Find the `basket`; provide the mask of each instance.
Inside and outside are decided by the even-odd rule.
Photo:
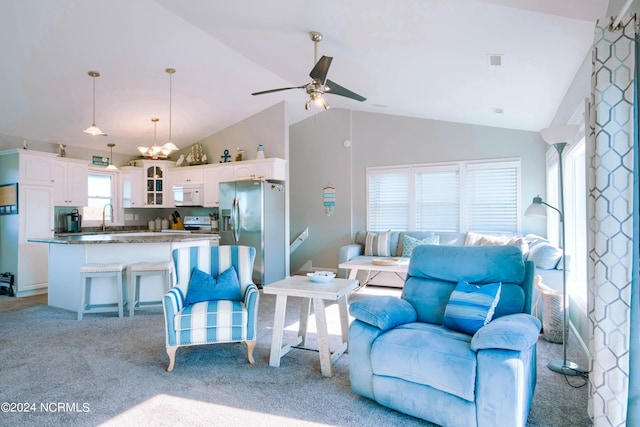
[[[535,286],[540,293],[540,297],[542,301],[542,317],[543,337],[548,341],[552,343],[563,343],[563,321],[564,315],[563,292],[555,290],[543,284],[540,276],[535,276]]]

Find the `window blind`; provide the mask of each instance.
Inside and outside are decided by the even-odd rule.
[[[409,183],[410,179],[408,171],[402,172],[374,173],[368,174],[368,198],[367,221],[367,229],[371,231],[400,230],[407,230],[409,226]]]
[[[476,232],[507,232],[516,233],[518,229],[518,170],[516,166],[496,167],[475,167],[470,164],[467,174],[467,198],[468,202],[467,219],[468,230]]]
[[[515,234],[520,232],[520,160],[502,160],[479,162],[461,162],[442,164],[367,168],[367,229],[373,231],[395,230],[442,231],[506,232]]]
[[[432,172],[423,172],[415,174],[415,204],[416,208],[415,223],[415,230],[420,231],[457,231],[459,227],[459,212],[460,208],[459,187],[459,174],[457,170],[452,171]]]

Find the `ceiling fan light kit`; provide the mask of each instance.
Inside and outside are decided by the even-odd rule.
[[[310,110],[312,101],[326,110],[330,108],[323,95],[328,94],[335,94],[362,102],[366,100],[366,98],[339,85],[326,78],[333,57],[323,56],[318,61],[317,56],[317,46],[324,36],[320,32],[313,31],[309,33],[311,39],[314,43],[314,66],[309,75],[313,79],[310,83],[299,86],[274,89],[251,93],[253,96],[293,89],[304,89],[309,96],[309,100],[304,104],[305,110]]]
[[[88,75],[92,77],[93,85],[93,120],[91,126],[84,130],[84,132],[90,134],[94,136],[107,136],[107,134],[103,132],[96,126],[95,113],[95,79],[100,76],[100,72],[91,70],[92,71],[88,71]]]

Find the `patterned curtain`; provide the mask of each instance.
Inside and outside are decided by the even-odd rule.
[[[610,30],[606,19],[596,25],[593,58],[592,90],[589,117],[590,134],[587,146],[588,176],[588,212],[589,222],[588,245],[588,300],[589,348],[592,358],[589,377],[589,411],[595,426],[611,426],[640,425],[638,394],[640,390],[638,353],[640,342],[638,331],[638,215],[638,119],[636,78],[637,44],[635,16],[623,19],[622,29]]]

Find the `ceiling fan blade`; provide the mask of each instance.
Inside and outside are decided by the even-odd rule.
[[[333,58],[326,56],[322,56],[315,65],[309,75],[313,79],[321,84],[325,84],[326,77]]]
[[[306,87],[308,85],[301,85],[303,86],[292,87],[280,88],[262,91],[252,93],[251,95],[258,95],[270,93],[287,90],[294,89],[301,89]]]
[[[326,94],[333,94],[342,96],[356,100],[361,102],[366,100],[366,98],[347,89],[330,80],[327,80],[325,91]]]

